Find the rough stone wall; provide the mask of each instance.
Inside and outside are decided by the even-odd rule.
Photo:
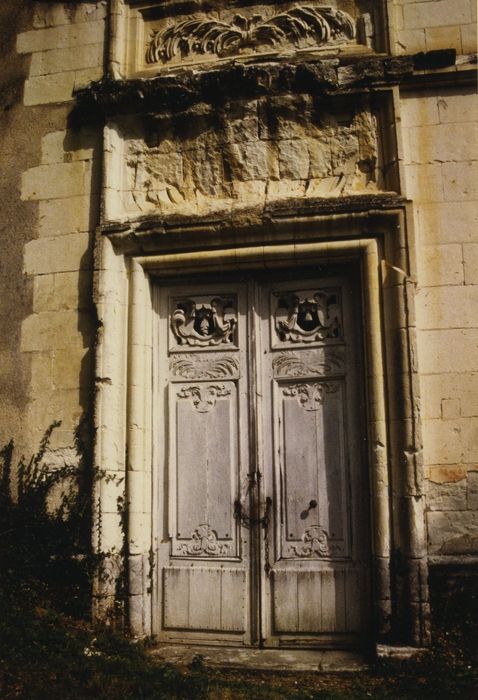
[[[455,49],[458,54],[467,54],[476,52],[477,18],[477,5],[475,0],[392,0],[391,17],[393,24],[393,36],[394,44],[392,51],[398,53],[410,53],[443,49]]]
[[[2,14],[11,13],[22,20],[17,33],[12,31],[11,23],[2,17],[1,26],[17,43],[10,46],[7,65],[21,67],[18,80],[26,78],[24,85],[18,85],[14,107],[0,117],[7,138],[10,197],[6,199],[10,244],[15,253],[14,260],[4,259],[13,281],[2,296],[8,305],[7,320],[2,333],[6,359],[12,368],[1,399],[7,416],[12,412],[10,405],[15,404],[18,420],[2,422],[3,440],[15,436],[27,453],[35,449],[45,429],[55,420],[62,420],[62,426],[54,432],[52,447],[60,462],[75,460],[74,431],[90,409],[92,400],[93,343],[95,328],[91,296],[92,249],[94,227],[98,224],[99,207],[101,128],[69,128],[67,119],[73,103],[72,90],[102,76],[106,4],[105,0],[95,3],[24,2],[20,11],[17,2],[2,3]],[[19,308],[14,307],[15,285],[23,302]],[[9,318],[11,313],[18,318],[14,325]]]
[[[478,96],[473,88],[450,88],[427,92],[410,93],[402,100],[401,111],[407,196],[414,201],[418,272],[417,308],[418,354],[422,400],[422,415],[428,510],[427,517],[430,555],[478,554],[478,201]]]

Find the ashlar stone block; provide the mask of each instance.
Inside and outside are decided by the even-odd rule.
[[[416,309],[418,328],[425,329],[478,328],[478,286],[468,286],[448,286],[434,287],[420,290],[416,297]]]
[[[84,22],[76,24],[70,24],[28,31],[18,35],[17,40],[17,49],[18,53],[32,53],[38,51],[47,51],[52,49],[75,48],[91,44],[98,44],[103,43],[104,38],[105,24],[103,20],[97,20],[89,22]]]
[[[30,241],[25,245],[24,271],[29,274],[46,274],[58,272],[74,272],[80,269],[91,268],[92,264],[90,253],[90,235],[86,233],[76,233],[54,238],[43,238]]]
[[[451,285],[461,285],[464,281],[463,252],[461,244],[449,244],[445,245],[425,245],[419,248],[418,253],[418,282],[421,287],[429,287]],[[417,233],[420,239],[422,232],[420,227]]]
[[[428,482],[426,488],[426,499],[428,509],[432,511],[457,511],[466,510],[467,506],[467,486],[466,479],[462,479],[461,481],[448,483],[438,484],[432,482]]]
[[[58,199],[40,200],[39,205],[39,225],[38,232],[40,237],[48,237],[71,234],[77,232],[85,232],[93,228],[97,222],[97,212],[92,210],[91,196],[83,195],[78,196]]]
[[[469,372],[468,367],[474,367],[478,351],[478,329],[456,329],[444,330],[422,330],[418,332],[417,342],[420,372],[424,374],[439,374]],[[457,348],[461,349],[459,354]]]
[[[478,554],[478,512],[467,510],[465,511],[432,511],[427,514],[428,530],[430,550],[431,554]]]
[[[404,26],[408,28],[427,27],[450,27],[471,22],[471,0],[453,0],[453,3],[448,0],[426,0],[423,2],[416,2],[408,3],[403,7],[404,17]]]
[[[400,118],[403,127],[423,126],[433,124],[438,124],[440,120],[436,95],[429,96],[413,92],[402,97],[400,104]]]
[[[445,201],[474,201],[478,200],[478,160],[464,163],[451,162],[442,164],[443,183],[444,197]]]
[[[468,161],[474,150],[478,148],[478,123],[450,123],[435,125],[428,125],[410,128],[407,133],[405,153],[405,161],[409,163],[428,163],[454,161]]]
[[[60,163],[49,165],[42,165],[32,168],[24,173],[22,177],[22,200],[29,200],[67,198],[88,193],[91,180],[91,163],[83,161],[69,163]]]
[[[455,49],[458,55],[462,53],[462,45],[460,25],[450,27],[446,26],[436,27],[430,27],[425,30],[426,44],[427,51],[438,50],[445,48],[450,49]]]
[[[476,117],[478,110],[478,95],[474,89],[465,88],[460,88],[460,92],[447,90],[439,93],[437,101],[439,116],[440,123],[451,123],[472,122],[476,121]]]

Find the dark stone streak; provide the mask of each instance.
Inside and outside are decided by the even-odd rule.
[[[211,69],[182,69],[175,73],[146,79],[114,80],[108,77],[76,92],[77,107],[72,117],[83,121],[87,118],[98,118],[121,114],[148,113],[177,113],[201,102],[219,106],[231,99],[252,99],[265,96],[308,93],[318,97],[345,94],[358,90],[396,84],[413,74],[414,58],[409,56],[399,57],[376,57],[357,60],[342,66],[335,60],[309,61],[298,63],[265,62],[245,65],[234,63]]]

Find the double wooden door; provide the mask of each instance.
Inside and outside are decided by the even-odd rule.
[[[187,286],[181,283],[157,286],[155,450],[158,546],[155,606],[155,630],[161,640],[192,643],[296,647],[340,647],[361,644],[368,614],[368,550],[367,488],[363,439],[364,409],[360,388],[360,304],[352,278],[305,273],[299,278],[296,272],[279,278],[256,275],[234,281],[201,281]]]

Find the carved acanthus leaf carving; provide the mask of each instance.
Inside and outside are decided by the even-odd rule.
[[[273,359],[272,365],[275,372],[278,376],[284,376],[297,377],[320,374],[328,374],[342,372],[344,368],[344,363],[343,359],[340,355],[331,353],[326,355],[319,352],[309,351],[304,350],[299,352],[282,352]]]
[[[198,304],[192,299],[186,299],[178,302],[171,318],[171,328],[179,344],[200,347],[207,347],[225,344],[233,344],[234,331],[237,324],[237,315],[232,300],[216,297],[205,303]]]
[[[179,549],[180,554],[192,556],[220,556],[227,555],[230,549],[229,544],[218,542],[216,532],[210,528],[209,524],[202,524],[192,533],[190,542],[182,544]]]
[[[299,5],[265,20],[260,14],[247,18],[238,14],[229,22],[203,17],[192,17],[167,28],[154,32],[147,50],[146,59],[148,63],[168,62],[178,55],[185,56],[192,54],[215,54],[219,56],[234,55],[244,48],[264,45],[272,47],[284,43],[299,45],[301,41],[308,40],[318,45],[334,42],[340,43],[352,40],[355,35],[354,21],[349,14],[331,7],[323,6]]]
[[[199,413],[206,413],[212,410],[216,404],[216,399],[219,397],[224,397],[231,394],[231,388],[224,385],[211,385],[207,386],[198,386],[182,387],[177,394],[178,398],[191,398],[193,405]]]
[[[323,402],[324,395],[338,392],[338,385],[321,382],[312,384],[294,384],[283,387],[282,391],[285,396],[296,397],[301,407],[307,411],[317,411]]]
[[[334,541],[330,539],[329,535],[325,529],[319,525],[313,526],[306,529],[302,537],[303,544],[299,546],[292,544],[290,548],[297,557],[305,558],[316,557],[320,558],[343,554],[343,543],[339,541]]]
[[[323,291],[318,291],[305,298],[293,293],[282,296],[278,301],[275,317],[276,325],[276,330],[281,341],[290,341],[294,343],[308,343],[341,337],[340,311],[337,293],[331,293]]]
[[[291,548],[297,557],[309,557],[314,556],[321,557],[325,557],[329,555],[329,549],[328,534],[321,526],[313,526],[306,529],[302,538],[303,544],[299,546],[292,545]]]
[[[208,379],[219,379],[223,378],[236,377],[239,372],[239,364],[238,360],[232,357],[222,357],[218,358],[200,357],[197,355],[183,355],[178,357],[174,357],[170,363],[171,375],[191,380]]]

